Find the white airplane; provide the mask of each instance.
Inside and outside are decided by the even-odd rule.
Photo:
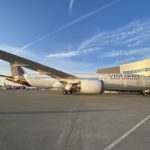
[[[6,75],[4,75],[0,74],[0,77],[4,77],[6,81],[10,81],[18,84],[26,86],[30,86],[28,83],[28,81],[27,83],[24,77],[25,72],[24,71],[20,66],[16,66],[15,64],[11,64],[10,62],[11,75],[10,76]]]
[[[25,87],[21,84],[18,83],[18,84],[11,81],[8,81],[5,77],[5,79],[0,78],[0,87],[2,87],[4,89],[24,89]]]
[[[131,74],[100,74],[96,73],[92,74],[74,74],[74,75],[63,72],[47,66],[38,63],[16,55],[0,50],[0,59],[7,61],[17,66],[20,66],[25,67],[31,69],[40,73],[41,74],[28,74],[26,73],[22,70],[19,71],[22,72],[22,77],[21,75],[23,82],[35,87],[41,87],[45,88],[52,87],[63,87],[64,89],[63,93],[66,94],[70,94],[78,92],[82,93],[93,94],[103,93],[106,90],[119,91],[123,91],[140,92],[146,95],[150,94],[150,77],[143,76]],[[16,76],[12,77],[17,80],[19,78]]]

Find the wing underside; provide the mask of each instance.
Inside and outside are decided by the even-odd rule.
[[[6,77],[4,78],[10,77],[8,78],[12,78],[14,77],[10,76],[0,74],[0,77]]]
[[[0,50],[0,59],[1,59],[8,62],[18,65],[19,65],[26,68],[39,72],[42,74],[48,75],[59,80],[63,80],[61,79],[67,80],[71,80],[78,79],[78,77],[72,75],[58,70],[36,62],[30,60],[13,54],[11,54],[2,50]]]

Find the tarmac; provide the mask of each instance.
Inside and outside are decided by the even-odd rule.
[[[101,95],[63,95],[58,93],[43,91],[9,90],[0,90],[0,150],[150,150],[150,97],[144,97],[141,95],[124,93],[109,93]]]

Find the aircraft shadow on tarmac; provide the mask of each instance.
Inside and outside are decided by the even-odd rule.
[[[56,110],[42,111],[27,111],[13,112],[0,112],[0,115],[39,115],[52,114],[71,113],[90,113],[94,112],[92,113],[97,112],[108,112],[117,111],[128,110],[126,109],[92,109],[94,110],[90,109],[81,109],[79,110]]]

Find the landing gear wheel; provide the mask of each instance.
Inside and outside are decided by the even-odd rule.
[[[64,90],[63,93],[65,95],[70,95],[74,92],[71,90]]]
[[[77,90],[72,90],[72,94],[76,94],[77,92]]]
[[[148,92],[142,92],[142,95],[145,96],[150,96],[150,93]]]
[[[70,95],[72,94],[72,90],[68,90],[67,92],[69,96]]]
[[[68,94],[66,90],[64,90],[63,93],[64,95]]]

